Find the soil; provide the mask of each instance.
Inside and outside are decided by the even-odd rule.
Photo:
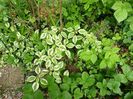
[[[24,75],[21,69],[22,68],[17,67],[6,66],[2,67],[0,69],[0,91],[1,95],[0,99],[20,99],[22,98],[14,98],[13,96],[16,96],[16,91],[17,89],[22,87],[23,85],[24,79]],[[6,98],[3,97],[8,97]],[[14,95],[13,94],[14,92]],[[10,95],[10,98],[9,97]]]

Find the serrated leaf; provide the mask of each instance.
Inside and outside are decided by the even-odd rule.
[[[41,77],[40,82],[41,84],[45,86],[48,85],[48,81],[46,79],[42,78]]]
[[[115,17],[119,23],[126,19],[128,15],[127,11],[125,11],[127,10],[122,8],[117,10],[116,10],[114,14]]]
[[[29,76],[26,81],[28,82],[32,82],[36,80],[36,77],[34,76]]]
[[[77,36],[75,35],[72,39],[73,43],[76,44],[77,42]]]
[[[97,61],[97,55],[96,54],[92,54],[91,56],[91,60],[93,64]]]
[[[32,88],[34,92],[38,90],[39,87],[39,83],[38,82],[34,82],[32,86]]]
[[[73,48],[75,45],[72,43],[68,43],[67,46],[69,48]]]
[[[35,69],[36,74],[39,74],[41,71],[41,69],[38,65]]]
[[[68,44],[69,40],[68,42],[68,39],[64,39],[63,43],[64,45]]]

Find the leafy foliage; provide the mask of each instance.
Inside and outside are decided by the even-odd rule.
[[[26,83],[23,89],[24,94],[23,99],[44,99],[44,97],[52,99],[77,99],[110,98],[118,98],[123,97],[126,99],[132,97],[132,91],[127,91],[133,89],[132,85],[133,77],[133,71],[132,67],[133,61],[133,17],[133,0],[59,0],[14,0],[1,0],[0,4],[0,68],[6,64],[14,66],[19,66],[23,68],[25,72],[26,77],[25,82]],[[59,20],[63,22],[64,27],[60,28]]]

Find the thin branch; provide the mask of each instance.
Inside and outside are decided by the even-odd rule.
[[[60,4],[60,30],[61,32],[63,28],[62,15],[62,0],[59,0]]]

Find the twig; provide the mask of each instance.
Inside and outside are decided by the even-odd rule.
[[[60,4],[60,30],[61,32],[63,28],[62,15],[62,0],[59,0]]]

